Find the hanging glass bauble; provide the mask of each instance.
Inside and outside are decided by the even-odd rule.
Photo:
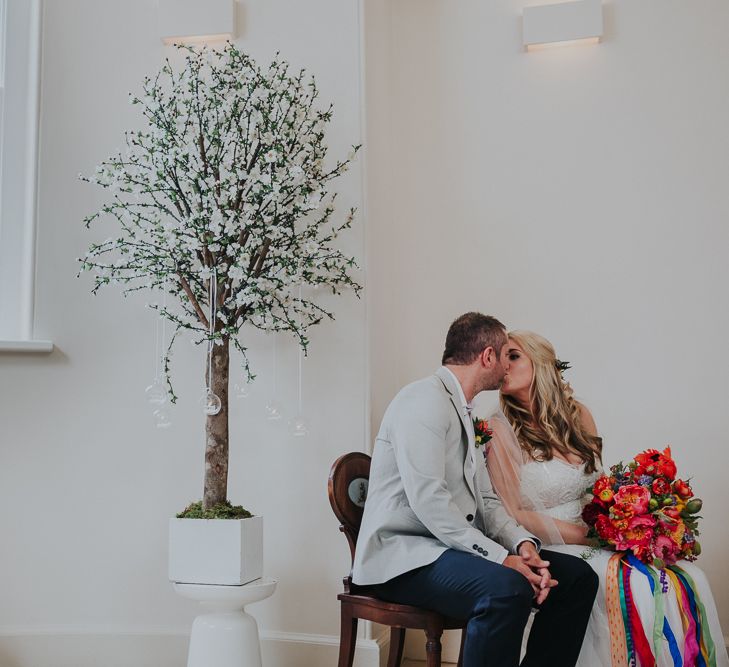
[[[280,405],[275,399],[271,399],[266,405],[265,408],[267,419],[274,421],[279,421],[282,417],[282,410]]]
[[[298,437],[302,437],[307,435],[309,431],[309,424],[307,419],[303,415],[299,414],[288,421],[288,429],[291,436]]]
[[[209,389],[208,388],[200,401],[201,406],[204,414],[210,416],[217,415],[221,410],[222,404],[220,398]]]
[[[154,415],[156,423],[156,427],[161,429],[165,429],[171,427],[171,423],[167,409],[162,407],[154,411],[153,415]]]
[[[249,394],[249,389],[248,382],[242,378],[238,383],[234,384],[234,390],[236,398],[241,399],[248,398]]]
[[[156,377],[152,384],[145,389],[145,392],[148,402],[154,405],[163,405],[167,400],[167,395],[164,387],[161,381]]]

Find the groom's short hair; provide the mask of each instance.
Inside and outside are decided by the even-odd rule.
[[[445,348],[442,359],[442,364],[465,365],[472,364],[486,347],[493,347],[498,356],[503,345],[507,341],[506,330],[503,324],[494,317],[476,312],[469,312],[459,317],[451,324],[446,337]]]

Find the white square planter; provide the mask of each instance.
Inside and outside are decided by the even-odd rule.
[[[170,519],[169,538],[169,578],[171,582],[220,585],[242,585],[262,577],[263,543],[263,517],[255,516],[247,519]]]

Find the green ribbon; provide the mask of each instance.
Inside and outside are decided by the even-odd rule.
[[[626,631],[627,654],[628,664],[634,664],[635,658],[632,640],[632,636],[625,595],[622,560],[618,567],[618,582],[620,603],[624,626]]]
[[[705,644],[707,652],[707,661],[709,667],[716,667],[716,650],[708,624],[708,617],[704,605],[701,601],[695,583],[685,570],[677,566],[671,566],[670,569],[674,571],[677,575],[684,578],[692,590],[695,603],[699,611],[700,618],[701,636]],[[700,644],[698,649],[701,650]]]

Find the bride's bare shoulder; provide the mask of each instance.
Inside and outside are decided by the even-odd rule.
[[[596,424],[590,411],[584,404],[577,402],[580,412],[581,425],[585,431],[591,435],[596,436],[598,435]]]

